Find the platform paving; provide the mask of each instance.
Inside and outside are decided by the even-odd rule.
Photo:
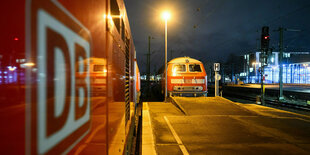
[[[144,144],[150,144],[142,146],[142,150],[143,154],[157,154],[161,155],[188,154],[279,154],[310,154],[310,116],[302,115],[253,104],[244,104],[236,103],[221,97],[200,97],[194,98],[178,97],[174,97],[172,101],[167,103],[161,102],[143,102],[143,123],[151,126],[147,127],[143,126],[142,133],[144,133],[142,137]]]

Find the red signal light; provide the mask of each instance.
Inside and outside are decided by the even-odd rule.
[[[268,39],[270,37],[268,36],[264,36],[264,39]]]

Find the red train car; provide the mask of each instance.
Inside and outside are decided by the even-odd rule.
[[[14,0],[3,2],[0,8],[1,13],[0,60],[0,154],[122,154],[130,152],[135,126],[135,110],[138,99],[139,89],[138,69],[135,54],[135,49],[124,2],[120,0]]]
[[[200,95],[207,95],[207,75],[204,68],[203,63],[195,59],[188,57],[180,57],[178,58],[173,59],[168,63],[167,72],[167,91],[169,96],[180,95],[180,96],[185,95],[191,95],[195,96]]]

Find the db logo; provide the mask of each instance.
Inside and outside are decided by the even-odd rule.
[[[31,120],[32,124],[30,128],[31,134],[31,153],[40,154],[57,154],[67,152],[80,140],[87,134],[90,128],[90,82],[89,73],[84,72],[85,68],[89,65],[89,61],[91,49],[90,44],[90,35],[87,29],[81,24],[57,2],[33,0],[32,4],[31,13],[31,51],[30,49],[31,57],[37,65],[37,74],[32,73],[30,78],[37,79],[36,84],[31,86]],[[84,79],[79,79],[78,85],[75,76],[77,74],[87,74]],[[83,60],[85,63],[78,63]]]

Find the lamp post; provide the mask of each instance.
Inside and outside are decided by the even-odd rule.
[[[165,21],[165,102],[167,102],[167,23],[170,17],[171,16],[169,12],[166,11],[162,13],[162,16]]]
[[[254,66],[254,80],[255,82],[253,83],[256,83],[256,74],[257,76],[256,67],[256,62],[254,62],[253,61],[252,66]]]
[[[260,65],[260,63],[254,62],[253,61],[252,66],[254,66],[255,74],[254,78],[255,76],[255,83],[259,83],[259,78],[257,72],[257,65]]]

